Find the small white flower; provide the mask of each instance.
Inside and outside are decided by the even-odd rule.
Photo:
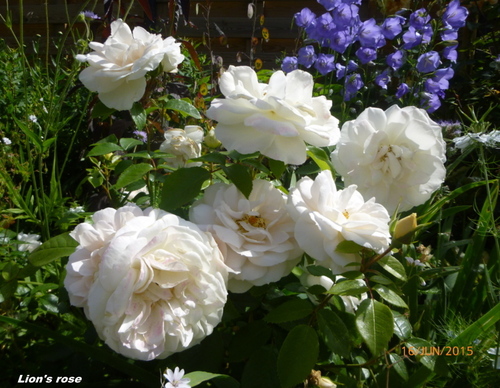
[[[177,367],[176,366],[174,371],[170,370],[172,369],[167,368],[163,376],[167,381],[163,387],[164,388],[191,388],[189,384],[190,382],[190,378],[183,378],[184,374],[184,370]]]
[[[444,180],[446,172],[444,165],[445,159],[445,145],[440,126],[431,120],[424,110],[411,106],[400,108],[395,105],[384,111],[377,108],[368,108],[360,114],[356,120],[346,122],[342,127],[340,140],[331,156],[335,168],[341,174],[346,186],[356,184],[360,193],[366,198],[375,197],[376,201],[386,207],[391,214],[399,205],[399,211],[404,211],[424,203],[440,186]]]
[[[2,141],[5,145],[11,145],[12,143],[12,142],[9,138],[5,137],[4,138],[3,136]]]
[[[32,252],[41,245],[41,241],[37,241],[40,239],[40,235],[35,234],[31,234],[19,233],[17,237],[17,240],[23,242],[23,244],[19,244],[18,249],[20,251],[25,251]]]
[[[271,77],[268,84],[259,83],[255,71],[247,66],[231,66],[220,78],[220,90],[226,98],[215,98],[206,114],[210,118],[219,122],[214,130],[217,137],[226,149],[237,151],[244,154],[259,151],[265,156],[291,164],[303,164],[306,160],[306,143],[319,147],[335,145],[339,138],[338,120],[330,114],[330,110],[332,103],[323,96],[312,97],[314,81],[309,73],[299,70],[291,72],[286,75],[281,71],[275,72]]]
[[[160,151],[175,155],[176,156],[164,158],[167,164],[175,168],[201,166],[201,162],[189,162],[187,161],[201,156],[201,145],[204,133],[202,127],[195,125],[189,125],[183,129],[169,129],[164,133],[165,141],[160,146]]]
[[[131,109],[134,102],[139,101],[145,93],[146,85],[146,74],[150,71],[155,70],[161,63],[165,72],[177,72],[177,65],[183,61],[184,57],[180,52],[180,43],[176,43],[174,38],[162,39],[161,35],[151,34],[141,27],[135,27],[132,32],[130,27],[120,19],[111,23],[111,35],[104,43],[92,42],[88,46],[95,51],[85,55],[77,55],[76,59],[82,62],[87,62],[90,66],[83,70],[79,77],[83,84],[90,90],[99,93],[99,97],[105,106],[119,110]]]
[[[387,248],[390,243],[389,223],[390,218],[386,209],[372,198],[366,202],[357,190],[355,185],[349,186],[342,190],[337,190],[330,171],[326,170],[319,173],[314,181],[308,177],[303,178],[297,182],[296,187],[290,191],[288,202],[290,213],[295,221],[295,237],[300,247],[321,265],[331,269],[334,275],[359,268],[359,265],[348,265],[361,262],[361,257],[357,254],[340,252],[335,250],[342,241],[352,241],[361,246],[380,252]]]
[[[415,260],[412,258],[407,256],[405,258],[409,265],[417,267],[425,267],[425,264],[423,263],[419,260]]]
[[[34,115],[29,115],[29,120],[35,123],[37,122],[37,117]]]
[[[274,187],[271,182],[264,180],[254,180],[252,191],[247,199],[234,185],[228,185],[220,183],[212,185],[206,190],[203,198],[194,204],[190,210],[190,220],[213,234],[225,258],[225,262],[235,273],[229,273],[229,290],[238,293],[245,292],[254,285],[258,286],[277,281],[290,273],[293,268],[299,261],[303,252],[298,246],[293,235],[294,223],[286,208],[286,201],[282,192]]]
[[[69,213],[76,213],[74,214],[85,212],[84,208],[82,207],[84,206],[78,206],[70,208],[68,210]]]

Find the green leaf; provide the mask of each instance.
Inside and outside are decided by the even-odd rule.
[[[232,339],[228,351],[228,355],[230,362],[240,362],[247,359],[258,349],[266,344],[272,333],[271,327],[262,320],[258,320],[249,323],[238,330]]]
[[[348,358],[350,354],[351,342],[348,329],[342,320],[331,310],[323,309],[319,311],[317,318],[318,318],[319,331],[329,349],[333,352],[343,357]]]
[[[378,356],[387,346],[389,341],[392,337],[394,324],[392,312],[387,306],[375,300],[369,299],[365,299],[361,303],[356,312],[356,326],[364,341],[374,356]]]
[[[307,267],[307,271],[312,275],[317,276],[325,276],[333,280],[334,281],[336,280],[336,276],[333,274],[331,270],[327,268],[322,266],[311,265]]]
[[[43,266],[59,258],[71,255],[79,244],[67,232],[51,238],[45,242],[31,253],[28,258],[29,262],[33,265],[38,266]]]
[[[117,110],[113,108],[109,108],[105,105],[99,100],[98,100],[96,104],[94,106],[91,113],[91,117],[94,118],[99,118],[103,120],[107,118],[113,114],[113,113]]]
[[[328,292],[329,294],[340,295],[358,295],[369,290],[364,281],[360,279],[356,279],[354,280],[348,280],[340,281],[333,286]]]
[[[412,334],[412,327],[410,323],[406,317],[400,313],[395,311],[392,311],[394,319],[394,334],[395,334],[403,341],[409,338]]]
[[[252,177],[248,168],[240,164],[234,164],[229,166],[224,166],[223,169],[227,176],[235,185],[246,198],[248,198],[252,190],[253,186],[253,182]]]
[[[119,142],[120,146],[125,150],[127,150],[135,146],[144,144],[143,143],[143,142],[137,139],[129,138],[121,138]]]
[[[42,152],[43,147],[41,137],[37,134],[30,130],[28,126],[23,122],[14,117],[13,117],[17,125],[25,134],[31,141],[31,142],[36,148],[38,152]]]
[[[407,304],[404,301],[395,291],[381,284],[374,284],[373,288],[380,296],[383,299],[389,303],[395,306],[404,308],[408,308]]]
[[[139,163],[131,165],[125,169],[119,177],[116,184],[114,186],[115,189],[120,189],[126,186],[143,178],[147,173],[154,168],[148,163]]]
[[[435,365],[437,356],[425,355],[433,353],[433,347],[431,343],[423,339],[415,337],[412,337],[405,342],[406,349],[405,354],[419,353],[421,355],[416,355],[417,360],[418,360],[426,367],[432,371]]]
[[[173,110],[181,113],[181,114],[193,117],[197,119],[201,119],[201,116],[198,110],[191,104],[185,101],[177,99],[172,99],[167,101],[164,107],[167,109]]]
[[[330,157],[323,149],[309,145],[307,151],[307,155],[311,157],[316,164],[323,170],[330,170],[335,177],[335,170],[330,160]]]
[[[264,320],[271,323],[281,323],[293,321],[301,319],[310,315],[313,311],[313,307],[311,303],[307,300],[301,299],[293,299],[282,304],[278,306],[267,315]]]
[[[206,154],[194,159],[191,160],[195,161],[199,161],[204,162],[214,163],[222,165],[226,165],[225,164],[227,157],[227,156],[223,154],[215,152],[211,152],[211,153]]]
[[[146,126],[147,116],[146,112],[140,103],[136,102],[137,103],[134,103],[132,108],[130,111],[133,120],[138,130],[141,130]]]
[[[162,190],[160,208],[169,211],[176,209],[189,202],[198,195],[204,182],[210,178],[210,173],[202,167],[193,167],[189,168],[182,168],[166,176],[165,179]]]
[[[276,160],[269,158],[269,160],[268,158],[270,170],[271,170],[275,177],[279,179],[285,170],[286,169],[286,165],[284,162]]]
[[[395,258],[391,256],[386,256],[381,259],[377,262],[381,267],[394,276],[398,279],[405,281],[406,281],[407,277],[406,276],[406,272],[404,266]]]
[[[193,388],[203,382],[211,380],[215,378],[222,378],[231,380],[235,380],[229,376],[222,374],[218,374],[200,371],[196,371],[187,374],[182,377],[191,379],[189,385]]]
[[[99,143],[93,147],[89,152],[87,155],[87,157],[104,155],[115,151],[123,151],[122,147],[116,144],[112,143]]]
[[[343,240],[345,241],[340,242],[335,249],[336,252],[345,253],[356,253],[360,251],[363,247],[353,241]]]
[[[281,388],[290,388],[302,382],[308,376],[315,365],[319,354],[319,346],[317,334],[314,329],[306,325],[298,325],[289,332],[283,343],[278,356],[277,368],[279,379],[281,383]]]
[[[279,387],[279,382],[277,374],[277,356],[274,349],[266,346],[261,348],[257,351],[256,351],[245,365],[241,380],[241,388],[275,388]]]
[[[403,358],[397,354],[393,353],[389,353],[389,358],[391,362],[391,366],[394,370],[404,381],[408,381],[409,377],[409,375]]]

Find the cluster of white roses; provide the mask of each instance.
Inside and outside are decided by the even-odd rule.
[[[350,241],[378,253],[385,251],[392,243],[389,229],[390,213],[407,210],[428,200],[444,180],[445,146],[439,126],[432,121],[424,110],[414,107],[381,109],[368,108],[355,120],[347,122],[339,129],[337,120],[330,114],[331,102],[324,97],[313,97],[313,80],[311,74],[298,70],[289,73],[275,72],[268,84],[259,83],[256,74],[250,67],[231,67],[221,76],[220,87],[225,97],[213,101],[206,115],[218,122],[214,132],[226,149],[247,153],[259,151],[265,156],[291,164],[303,164],[307,157],[307,145],[336,147],[331,156],[333,164],[344,180],[345,188],[338,190],[331,172],[325,169],[314,179],[303,177],[287,194],[266,180],[254,179],[251,193],[246,198],[234,184],[216,183],[206,189],[203,197],[190,208],[190,222],[158,209],[142,210],[134,204],[116,210],[108,208],[94,213],[93,224],[82,223],[71,234],[80,245],[69,260],[65,282],[72,304],[83,308],[102,339],[113,349],[129,357],[146,360],[166,356],[199,343],[220,321],[228,291],[245,293],[249,288],[278,281],[298,265],[304,252],[337,275],[358,268],[362,260],[360,254],[338,249],[340,243]],[[96,86],[118,65],[124,75],[114,79],[99,93],[102,100],[116,102],[114,96],[122,87],[126,89],[166,58],[166,43],[157,37],[147,38],[144,31],[135,28],[133,38],[126,24],[118,20],[112,24],[112,37],[103,45],[93,44],[96,53],[88,54],[87,59],[91,66],[81,78]],[[174,155],[168,163],[176,167],[190,167],[188,161],[201,155],[202,128],[195,126],[167,131],[161,149]],[[126,59],[117,60],[117,49],[130,53]],[[138,52],[148,54],[136,65]],[[111,67],[101,58],[115,58]]]

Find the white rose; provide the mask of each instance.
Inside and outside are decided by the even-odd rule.
[[[169,129],[164,133],[165,141],[160,146],[160,151],[172,154],[176,156],[164,158],[167,164],[175,168],[200,166],[202,162],[193,162],[187,163],[188,159],[193,159],[201,156],[201,145],[204,133],[202,127],[195,125],[189,125],[183,129]]]
[[[320,265],[330,268],[334,274],[338,274],[359,268],[348,264],[361,262],[361,257],[357,254],[345,253],[336,251],[337,246],[344,241],[352,241],[362,246],[379,252],[387,248],[390,242],[389,224],[390,218],[387,211],[382,205],[375,203],[373,198],[365,202],[361,194],[356,190],[356,186],[352,185],[342,190],[337,191],[331,172],[327,170],[320,173],[313,182],[308,176],[298,181],[296,187],[290,191],[288,205],[292,216],[296,222],[295,231],[295,237],[300,247],[309,255],[318,261]]]
[[[185,58],[180,52],[180,45],[171,37],[163,40],[161,35],[151,34],[140,27],[135,27],[132,32],[127,24],[120,19],[111,23],[111,35],[104,43],[92,42],[88,46],[95,51],[85,55],[77,55],[76,59],[82,62],[88,62],[90,66],[83,70],[79,77],[81,81],[89,90],[99,93],[99,98],[106,106],[119,110],[131,109],[134,102],[139,101],[144,94],[146,86],[145,74],[155,69],[162,63],[165,71],[174,72],[177,65]]]
[[[214,130],[217,137],[226,149],[235,150],[241,153],[251,153],[259,151],[265,156],[291,164],[303,164],[306,160],[306,147],[305,142],[315,146],[330,146],[336,144],[339,138],[338,120],[330,114],[331,102],[323,96],[312,97],[314,80],[309,73],[298,70],[285,74],[281,71],[275,72],[270,79],[268,85],[259,83],[256,73],[250,67],[242,66],[237,67],[231,66],[220,78],[220,88],[226,99],[214,99],[206,114],[210,118],[219,122]]]
[[[333,165],[342,176],[346,185],[356,184],[365,198],[375,197],[377,202],[385,206],[392,213],[399,206],[399,211],[408,210],[427,201],[433,192],[437,190],[444,180],[446,171],[444,165],[446,159],[444,142],[440,126],[432,121],[424,110],[411,106],[402,109],[395,105],[384,111],[377,108],[367,108],[357,119],[344,124],[341,131],[341,138],[332,156]]]
[[[245,292],[254,285],[262,285],[277,281],[290,273],[293,268],[300,260],[302,253],[293,236],[294,222],[287,212],[284,195],[269,182],[264,180],[255,180],[248,199],[233,185],[228,185],[220,183],[210,186],[205,192],[204,197],[193,205],[190,211],[190,219],[201,227],[210,230],[218,242],[225,259],[225,263],[236,273],[229,273],[229,290],[233,292]]]
[[[135,205],[129,205],[124,209],[105,209],[94,214],[94,224],[80,224],[71,235],[80,243],[75,253],[70,256],[64,283],[68,291],[71,303],[84,308],[86,316],[92,321],[100,337],[114,350],[127,357],[143,360],[166,357],[195,345],[212,332],[221,319],[227,296],[227,268],[224,264],[222,255],[211,235],[202,231],[195,225],[176,216],[157,209],[142,210]]]

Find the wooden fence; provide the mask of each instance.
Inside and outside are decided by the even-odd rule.
[[[178,22],[177,36],[191,39],[196,42],[204,41],[206,45],[200,46],[199,51],[208,51],[207,46],[217,56],[222,57],[224,65],[238,64],[237,57],[241,58],[240,64],[248,64],[258,58],[263,61],[263,68],[277,68],[276,60],[285,54],[294,52],[298,35],[297,27],[292,25],[293,15],[304,7],[308,7],[319,14],[325,12],[324,8],[314,0],[282,0],[254,1],[253,17],[249,18],[248,11],[250,0],[225,0],[195,1],[191,0],[189,10],[189,24],[185,25],[182,18]],[[83,9],[84,2],[80,0],[24,0],[14,1],[4,0],[0,6],[0,15],[8,21],[10,19],[18,40],[22,37],[28,50],[32,47],[32,41],[38,40],[41,52],[55,52],[54,43]],[[134,0],[127,21],[138,23],[146,18],[138,0]],[[169,0],[156,0],[156,11],[160,19],[167,20],[169,13],[168,8]],[[0,25],[0,36],[10,45],[16,45],[16,40],[3,21]],[[103,40],[99,27],[102,23],[93,21],[95,40]],[[93,9],[95,13],[102,16],[104,12],[104,2],[100,0]],[[114,15],[118,14],[119,4],[123,11],[128,5],[127,0],[114,5]],[[264,28],[270,33],[268,39],[263,38]],[[77,23],[75,27],[83,29],[83,23]],[[254,53],[250,54],[253,47]]]

